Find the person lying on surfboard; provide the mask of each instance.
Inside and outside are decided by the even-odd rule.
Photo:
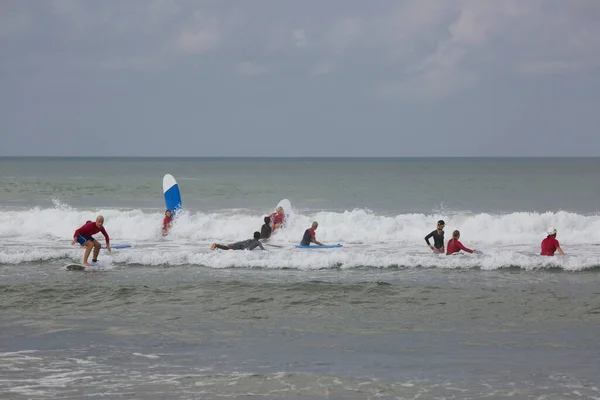
[[[320,246],[324,246],[326,245],[316,240],[315,231],[318,227],[318,222],[314,221],[311,226],[311,228],[309,228],[305,231],[301,242],[300,245],[304,246],[308,246],[311,244],[309,243],[314,243]]]
[[[94,250],[92,262],[97,262],[98,255],[101,248],[101,244],[93,238],[93,235],[100,232],[104,235],[106,243],[106,247],[109,252],[111,252],[110,241],[109,236],[103,226],[104,222],[104,216],[98,215],[95,222],[88,222],[75,231],[74,233],[72,245],[78,243],[86,248],[84,255],[83,264],[85,266],[90,266],[88,259],[92,249]]]
[[[477,250],[466,248],[459,240],[460,236],[460,232],[458,230],[454,230],[452,235],[452,239],[449,240],[447,246],[446,255],[449,255],[460,252],[460,250],[464,250],[465,252],[472,253],[478,253]]]
[[[266,216],[264,218],[264,223],[261,228],[260,239],[266,239],[270,238],[272,231],[272,229],[270,225],[271,221],[270,217]]]
[[[283,208],[280,206],[278,206],[275,211],[275,212],[269,215],[271,222],[272,233],[273,233],[278,229],[279,229],[284,222],[285,222],[285,216]]]
[[[253,236],[253,239],[250,239],[243,241],[236,242],[231,244],[225,245],[214,243],[211,245],[210,250],[214,250],[216,248],[224,250],[252,250],[256,248],[256,247],[260,247],[261,250],[265,250],[262,244],[259,240],[260,236],[260,232],[256,231]]]
[[[172,220],[172,214],[171,210],[166,210],[165,212],[165,216],[163,220],[163,224],[162,233],[163,236],[166,236],[168,232],[168,229],[171,228],[172,224],[171,222]]]

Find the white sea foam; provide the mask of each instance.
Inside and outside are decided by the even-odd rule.
[[[160,235],[163,213],[138,210],[121,210],[113,209],[81,210],[58,204],[52,208],[35,208],[27,210],[0,210],[0,264],[13,264],[62,260],[81,261],[82,249],[70,245],[74,231],[87,220],[93,220],[98,213],[104,215],[106,228],[113,244],[131,244],[134,248],[101,253],[113,265],[132,264],[153,265],[201,265],[215,268],[244,267],[311,269],[371,267],[422,267],[495,269],[518,265],[527,269],[556,267],[568,270],[581,270],[600,266],[600,216],[575,214],[566,211],[541,213],[478,214],[462,213],[376,215],[368,210],[358,209],[341,213],[331,212],[297,213],[294,223],[274,235],[267,246],[268,252],[208,251],[211,242],[228,243],[249,238],[260,228],[263,216],[238,209],[219,213],[184,213],[179,216],[167,238]],[[454,229],[461,230],[461,240],[466,246],[484,251],[485,255],[435,256],[425,245],[424,236],[434,229],[437,219],[446,220],[446,241]],[[342,243],[344,247],[337,249],[302,250],[294,248],[313,220],[319,221],[317,239],[327,244]],[[559,241],[569,257],[538,257],[540,244],[549,226],[557,227]],[[95,237],[103,243],[102,234]]]

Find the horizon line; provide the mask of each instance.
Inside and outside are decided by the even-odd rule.
[[[61,156],[19,155],[1,156],[0,154],[0,159],[8,159],[12,158],[27,159],[51,159],[60,158],[83,159],[270,159],[274,160],[291,159],[429,159],[433,158],[438,159],[535,159],[570,159],[574,158],[581,159],[589,159],[600,158],[600,155],[596,156],[70,156]]]

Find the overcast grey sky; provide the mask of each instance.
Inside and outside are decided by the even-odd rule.
[[[202,1],[148,0],[1,0],[0,5],[0,156],[28,155],[165,156],[600,156],[600,0],[403,0]]]

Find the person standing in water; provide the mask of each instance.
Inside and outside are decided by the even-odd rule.
[[[464,250],[465,252],[472,253],[477,253],[477,251],[473,249],[470,249],[464,246],[459,240],[460,236],[460,232],[458,230],[454,230],[452,235],[452,239],[449,240],[447,247],[446,255],[449,255],[460,252],[460,250]]]
[[[98,215],[95,222],[88,222],[74,232],[74,238],[72,245],[77,243],[86,248],[84,253],[83,264],[85,266],[89,266],[88,259],[92,249],[94,250],[92,262],[97,262],[98,255],[102,245],[96,240],[94,239],[92,235],[101,232],[105,238],[107,250],[111,253],[110,241],[109,236],[103,226],[104,220],[104,216]]]
[[[554,256],[555,251],[564,256],[565,254],[556,238],[557,233],[556,229],[552,227],[548,230],[546,238],[542,240],[541,245],[541,251],[540,255],[545,256]]]
[[[265,216],[264,219],[264,223],[261,228],[260,239],[266,239],[270,238],[272,231],[270,224],[271,221],[269,216]]]
[[[168,231],[172,226],[172,211],[170,210],[166,210],[165,212],[165,216],[163,220],[162,235],[165,236],[167,235]]]
[[[445,223],[443,220],[439,220],[437,224],[437,229],[428,234],[425,238],[426,243],[431,249],[434,253],[439,254],[444,254],[444,231]],[[433,245],[428,241],[433,237]]]
[[[301,242],[300,245],[304,246],[308,246],[311,244],[309,243],[314,243],[320,246],[324,246],[324,244],[316,240],[315,231],[318,227],[318,222],[314,221],[311,226],[311,228],[309,228],[305,231]]]

